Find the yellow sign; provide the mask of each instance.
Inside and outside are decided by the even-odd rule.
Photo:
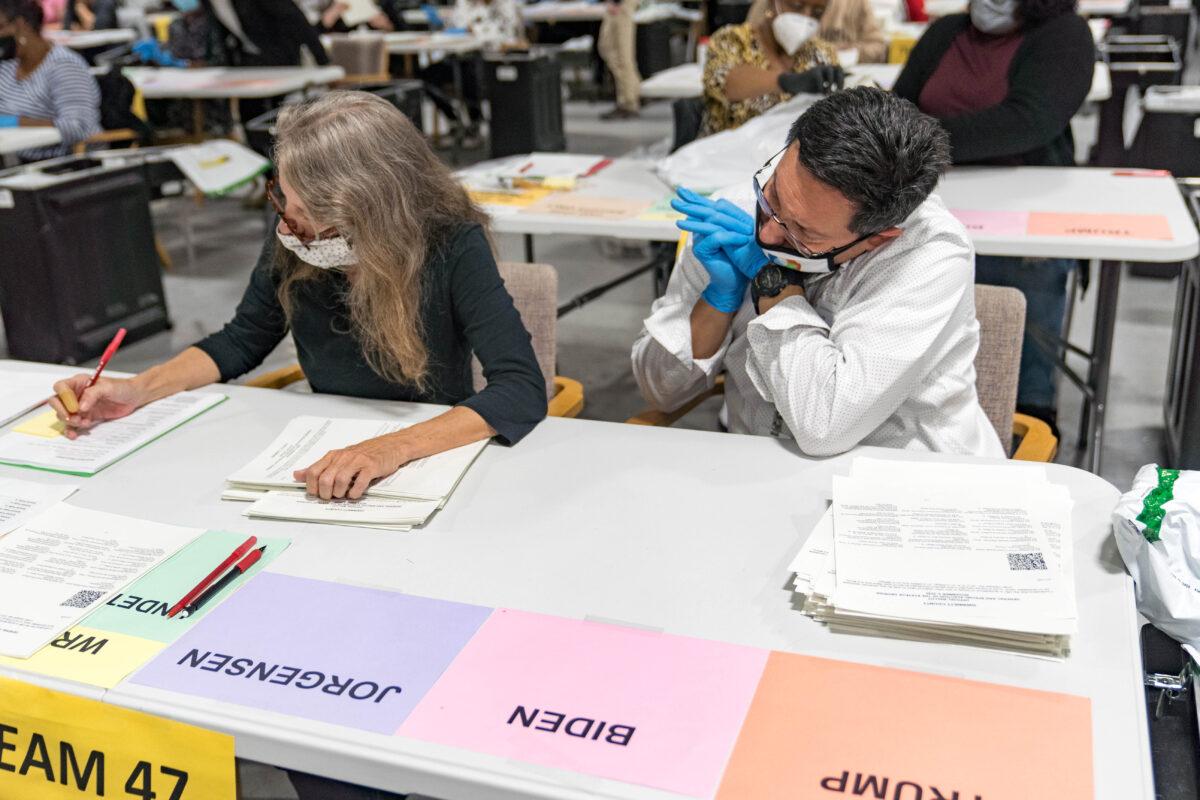
[[[236,800],[236,788],[233,737],[0,677],[0,798],[11,800],[81,800],[88,798],[155,800]]]

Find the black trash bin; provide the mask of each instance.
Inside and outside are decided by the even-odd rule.
[[[1179,280],[1164,406],[1165,437],[1168,457],[1167,466],[1184,469],[1200,469],[1200,255],[1183,264]],[[1180,180],[1195,223],[1200,226],[1200,180]]]
[[[119,327],[126,327],[128,343],[170,328],[149,207],[150,194],[142,164],[124,165],[76,155],[0,172],[0,313],[3,317],[9,355],[17,359],[74,364],[99,356]]]
[[[1101,104],[1098,137],[1091,161],[1096,166],[1129,166],[1130,155],[1125,143],[1124,122],[1127,98],[1133,88],[1143,93],[1149,86],[1179,84],[1182,72],[1182,65],[1179,43],[1171,37],[1152,35],[1124,35],[1110,37],[1099,45],[1100,53],[1109,66],[1112,89],[1111,97]]]
[[[493,54],[485,57],[485,68],[490,109],[491,157],[495,158],[535,151],[561,151],[566,149],[562,104],[561,65],[548,51],[536,50],[528,53]]]

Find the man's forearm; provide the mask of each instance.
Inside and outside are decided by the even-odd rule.
[[[721,347],[731,327],[734,313],[719,311],[702,298],[696,301],[690,317],[692,349],[693,358],[698,360],[712,357]]]

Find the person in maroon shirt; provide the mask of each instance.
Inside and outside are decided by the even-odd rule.
[[[916,45],[892,90],[940,121],[950,134],[953,164],[1071,166],[1075,163],[1070,121],[1085,100],[1091,84],[1096,56],[1088,24],[1075,11],[1075,0],[971,0],[968,14],[952,15],[933,22]],[[1056,420],[1055,358],[1038,344],[1027,329],[1034,325],[1057,336],[1061,331],[1065,312],[1067,276],[1078,264],[1074,260],[976,256],[976,280],[980,283],[1013,286],[1025,293],[1027,331],[1023,347],[1017,408],[1054,424]],[[1031,204],[1042,187],[1031,187]]]

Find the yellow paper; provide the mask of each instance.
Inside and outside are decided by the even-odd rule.
[[[55,411],[48,411],[29,419],[12,429],[19,433],[47,438],[53,438],[63,435],[65,428],[65,423],[58,419]]]
[[[552,189],[540,188],[532,188],[514,192],[500,191],[481,191],[473,190],[469,192],[470,198],[476,203],[482,205],[511,206],[521,207],[530,205],[551,193]]]
[[[28,659],[19,659],[0,656],[0,665],[36,674],[65,679],[103,688],[112,688],[128,675],[158,654],[166,645],[161,642],[78,626],[65,632]]]
[[[99,797],[155,797],[166,800],[235,800],[234,740],[231,736],[7,679],[0,679],[0,723],[4,745],[0,750],[0,797],[24,800],[80,800]]]

